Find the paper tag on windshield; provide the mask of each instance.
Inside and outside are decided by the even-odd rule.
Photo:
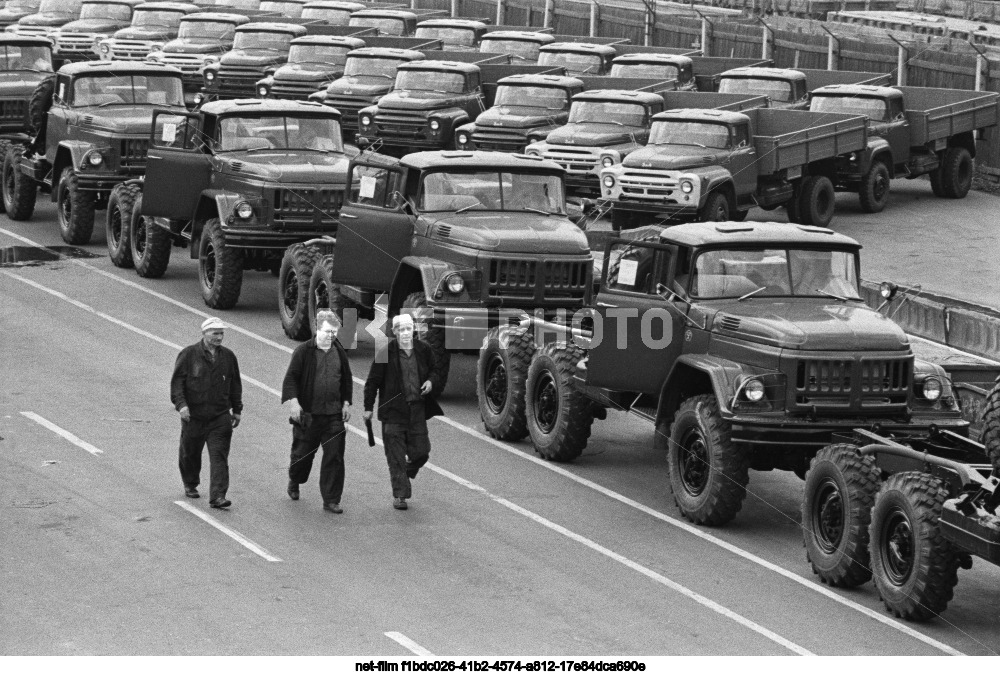
[[[635,286],[638,267],[638,261],[632,260],[620,260],[619,273],[617,283],[620,285]]]
[[[360,181],[359,196],[361,198],[373,198],[375,194],[376,182],[376,178],[372,176],[362,176]]]
[[[164,123],[162,130],[162,141],[165,143],[172,143],[176,140],[177,132],[177,123]]]

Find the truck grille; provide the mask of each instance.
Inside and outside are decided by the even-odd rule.
[[[522,152],[527,144],[526,134],[524,130],[503,129],[487,127],[477,127],[472,134],[472,139],[477,149],[510,152]]]
[[[15,122],[22,125],[26,119],[28,105],[28,101],[24,99],[15,99],[13,100],[0,100],[0,120],[6,123]]]
[[[800,359],[796,366],[794,387],[796,404],[805,407],[832,408],[859,411],[889,407],[906,407],[909,394],[913,364],[913,356],[900,358],[873,358],[869,357],[837,359]]]
[[[147,158],[147,153],[149,145],[149,141],[146,137],[142,139],[122,139],[120,145],[120,162],[122,167],[137,168],[145,167]]]
[[[519,299],[532,304],[538,299],[568,298],[582,302],[590,282],[589,274],[591,267],[588,263],[581,261],[546,261],[507,259],[490,260],[488,279],[488,292],[490,297],[496,299],[502,298]]]
[[[309,96],[321,88],[318,82],[296,81],[289,82],[275,81],[271,91],[271,93],[275,98],[301,100],[307,100]]]
[[[375,117],[375,123],[381,135],[392,137],[415,139],[423,137],[426,124],[426,117],[419,112],[399,111],[385,111],[379,110]]]
[[[63,60],[77,59],[82,60],[92,60],[97,59],[97,55],[94,51],[94,42],[97,37],[104,37],[100,34],[94,33],[60,33],[57,39],[58,49],[57,56]]]
[[[256,83],[265,77],[263,70],[264,66],[244,66],[222,65],[219,70],[212,91],[222,98],[256,97]]]
[[[556,162],[564,167],[569,174],[581,174],[592,173],[598,168],[599,158],[598,152],[592,148],[577,148],[569,146],[552,146],[543,151],[543,157]]]
[[[113,39],[110,43],[111,55],[111,60],[123,60],[144,61],[149,53],[154,41],[139,40]]]
[[[345,132],[349,130],[353,132],[358,131],[358,112],[363,108],[371,104],[363,100],[342,96],[328,96],[325,102],[325,104],[338,110],[342,114],[341,124],[342,128]]]
[[[48,32],[53,29],[50,27],[13,24],[10,28],[4,29],[8,32],[23,37],[47,37]]]
[[[343,189],[284,188],[276,190],[274,197],[274,220],[276,224],[286,226],[317,224],[336,225],[343,197]]]
[[[661,200],[668,197],[672,197],[678,188],[679,180],[677,175],[666,172],[629,170],[620,175],[619,182],[622,198],[631,199],[646,199]]]
[[[196,75],[201,68],[204,62],[202,55],[194,54],[170,53],[165,53],[161,63],[177,68],[185,75]]]

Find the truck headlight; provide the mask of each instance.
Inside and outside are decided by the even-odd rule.
[[[613,157],[605,155],[601,159],[601,163],[604,168],[608,168],[614,165],[615,161]]]
[[[465,283],[463,278],[458,274],[451,274],[446,280],[446,286],[449,292],[456,294],[460,293],[464,288]]]
[[[237,203],[235,210],[236,216],[242,219],[250,219],[253,215],[253,209],[250,203],[245,201]]]
[[[210,83],[214,81],[216,74],[214,71],[208,70],[209,71],[205,71],[204,76],[206,80],[206,81]]]
[[[90,150],[84,158],[84,164],[93,167],[97,167],[103,164],[104,160],[103,156],[99,151],[95,150]]]
[[[110,47],[107,43],[102,43],[99,47],[100,52],[105,55],[110,53]]]
[[[761,401],[764,397],[765,389],[763,382],[758,379],[750,379],[743,385],[743,394],[748,401],[755,402]]]
[[[682,180],[680,183],[680,188],[683,193],[689,194],[693,191],[694,187],[693,183],[689,180]]]
[[[429,125],[431,130],[436,131],[440,129],[440,122],[435,119],[430,121]]]
[[[268,95],[269,91],[268,87],[265,85],[260,85],[257,90],[260,97],[265,97]]]
[[[942,393],[942,383],[937,377],[929,377],[924,381],[922,389],[923,397],[931,401],[935,401],[939,399]]]
[[[469,142],[469,138],[468,134],[464,132],[460,132],[457,137],[458,142],[463,145],[467,144]]]
[[[603,184],[606,188],[613,188],[615,184],[615,180],[613,176],[609,175],[605,175],[602,180]]]
[[[163,57],[163,52],[151,52],[145,57],[148,62],[158,63],[162,61]]]
[[[360,121],[361,125],[366,127],[371,125],[372,120],[371,115],[365,114],[360,117]]]

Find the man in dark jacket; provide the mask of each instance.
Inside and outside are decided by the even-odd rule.
[[[344,512],[340,504],[344,483],[345,424],[349,419],[353,393],[352,374],[346,352],[336,337],[341,325],[335,313],[328,310],[320,310],[316,318],[316,337],[295,348],[283,382],[282,403],[289,402],[289,418],[293,425],[293,439],[287,491],[290,498],[296,501],[299,497],[299,485],[308,481],[314,454],[321,444],[323,448],[319,484],[325,509],[337,514]]]
[[[378,418],[382,423],[382,438],[388,464],[395,509],[407,510],[406,500],[411,497],[411,480],[429,459],[430,445],[426,420],[443,413],[432,393],[441,388],[438,367],[431,346],[414,338],[414,323],[411,316],[403,314],[393,318],[392,326],[395,336],[376,356],[366,381],[364,392],[364,419],[371,420],[377,394],[379,402]]]
[[[237,358],[232,351],[222,346],[225,325],[220,319],[212,317],[202,323],[202,339],[197,343],[183,349],[177,357],[171,381],[171,401],[180,414],[182,422],[179,453],[179,466],[186,496],[198,499],[202,451],[207,443],[210,465],[210,505],[214,508],[228,508],[232,502],[226,498],[229,485],[228,459],[233,429],[239,425],[243,408],[241,378]]]

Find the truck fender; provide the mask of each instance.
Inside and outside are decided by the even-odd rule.
[[[470,302],[474,300],[467,293],[476,272],[474,268],[446,262],[433,258],[421,256],[406,256],[402,260],[393,281],[389,298],[389,315],[393,316],[398,313],[408,295],[415,292],[424,292],[429,304],[433,304],[438,298],[438,292],[448,296],[449,302]],[[443,280],[452,273],[460,273],[466,280],[466,288],[459,294],[450,294],[443,287]]]
[[[976,145],[972,131],[970,131],[957,134],[949,138],[947,142],[948,147],[961,147],[967,149],[974,159],[976,156]]]
[[[654,448],[667,451],[671,424],[675,414],[682,401],[694,395],[711,394],[716,396],[721,414],[726,417],[730,412],[730,407],[738,381],[743,371],[739,363],[716,357],[705,355],[683,355],[675,362],[660,391],[656,420],[656,430]]]
[[[219,218],[221,222],[225,222],[232,213],[237,203],[245,200],[241,195],[217,190],[207,190],[202,193],[192,217],[192,234],[190,250],[190,259],[197,259],[201,233],[206,222],[213,218]]]
[[[885,164],[889,171],[891,177],[895,177],[894,164],[891,148],[887,140],[880,137],[870,137],[868,144],[862,157],[863,160],[860,165],[860,173],[863,175],[869,172],[872,163],[876,160],[880,160]]]
[[[699,197],[699,207],[703,206],[707,195],[714,190],[723,189],[727,189],[732,202],[730,206],[734,208],[736,207],[735,191],[732,173],[727,169],[721,166],[712,166],[696,169],[691,172],[701,177],[702,181],[701,189]]]
[[[466,124],[472,121],[466,111],[459,108],[454,108],[428,112],[427,120],[438,119],[443,128],[441,131],[447,133],[449,129],[454,129],[458,126]]]
[[[93,143],[75,140],[70,140],[61,142],[57,149],[55,161],[53,165],[51,200],[54,202],[57,198],[59,177],[63,169],[68,165],[78,168],[81,166],[84,157],[88,152],[96,147]]]

